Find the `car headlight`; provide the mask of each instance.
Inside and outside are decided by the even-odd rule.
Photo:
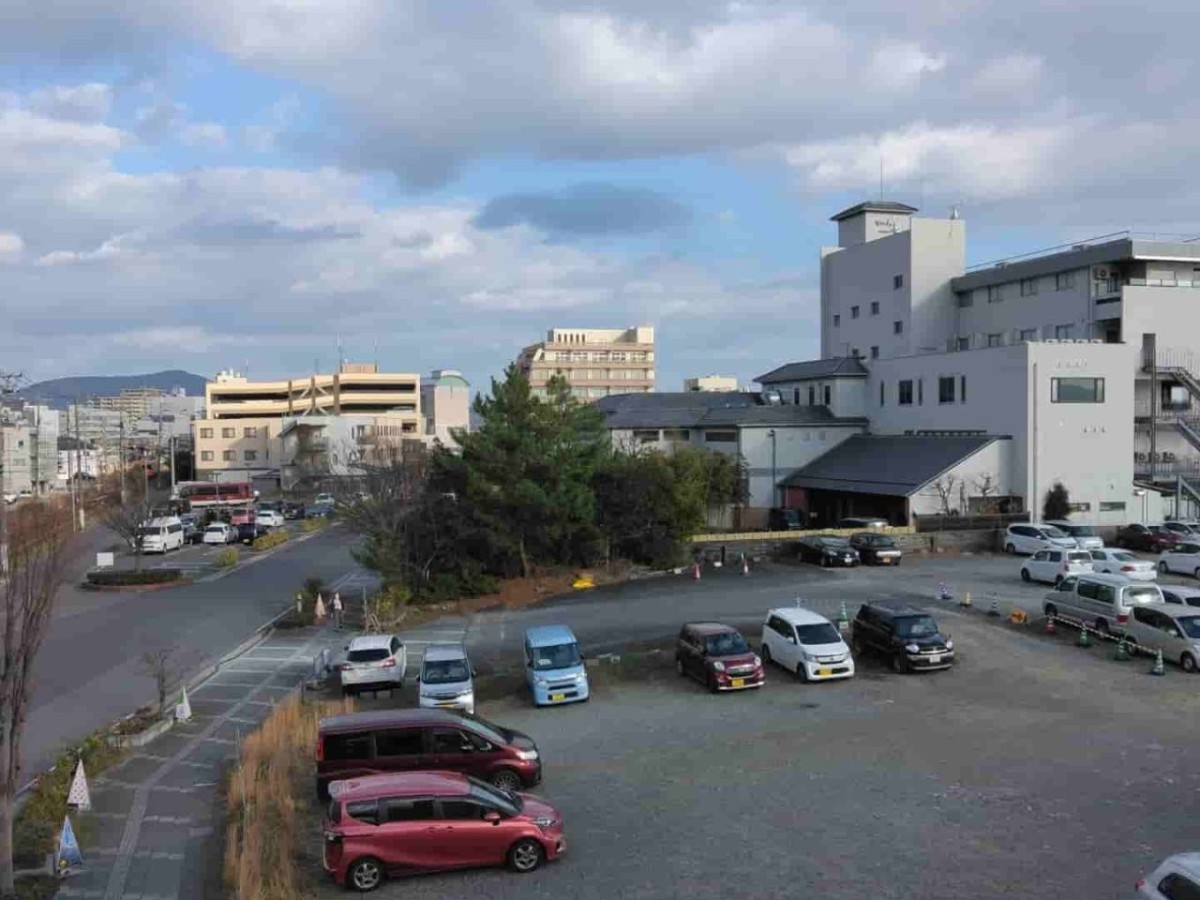
[[[554,825],[556,820],[551,817],[541,816],[543,817],[538,817],[534,820],[534,824],[541,829],[547,829]]]
[[[761,658],[757,655],[755,655],[753,661],[754,667],[759,667],[763,664]]]
[[[908,653],[915,654],[920,652],[920,646],[914,643],[910,643],[906,644],[904,648]]]
[[[584,683],[587,679],[586,672],[581,671],[574,676],[575,681],[578,683]]]
[[[546,687],[548,684],[548,680],[540,676],[535,676],[534,681],[535,685],[541,687]]]
[[[473,695],[473,690],[467,690],[461,692],[457,695],[459,699],[467,698],[471,698]]]
[[[948,639],[945,643],[946,650],[953,650],[954,646],[953,641]]]
[[[516,753],[517,758],[524,761],[532,761],[538,759],[539,754],[537,750],[518,750]]]
[[[718,660],[713,663],[714,670],[721,672],[725,671],[725,664],[721,661]]]

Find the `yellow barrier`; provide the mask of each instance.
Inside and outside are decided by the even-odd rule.
[[[742,541],[754,541],[793,540],[808,536],[818,535],[847,536],[867,531],[891,535],[907,535],[916,533],[916,529],[911,526],[866,529],[862,528],[846,529],[814,529],[777,532],[750,532],[695,535],[688,539],[692,543],[726,543]]]

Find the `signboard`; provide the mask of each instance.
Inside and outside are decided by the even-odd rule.
[[[115,563],[114,558],[114,553],[110,552],[98,552],[96,555],[96,567],[101,569],[113,567]]]

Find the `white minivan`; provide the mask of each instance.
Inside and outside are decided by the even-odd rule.
[[[801,607],[784,607],[770,610],[762,627],[761,656],[764,663],[774,662],[786,670],[793,672],[803,681],[819,681],[849,678],[855,675],[855,664],[849,648],[836,627],[821,615]]]
[[[1065,577],[1089,573],[1094,570],[1094,561],[1089,551],[1079,550],[1039,550],[1024,562],[1021,569],[1021,577],[1025,582],[1036,581],[1057,584]]]
[[[419,679],[419,705],[423,708],[458,709],[473,715],[475,709],[474,674],[464,647],[460,644],[433,644],[426,647]]]
[[[1004,546],[1005,552],[1009,554],[1032,554],[1044,549],[1079,549],[1075,539],[1053,525],[1041,524],[1012,524],[1007,527]]]
[[[1122,575],[1102,573],[1065,577],[1053,591],[1046,596],[1043,607],[1046,617],[1063,615],[1080,620],[1100,633],[1123,632],[1126,628],[1133,608],[1145,604],[1164,604],[1163,594],[1157,584],[1134,582]]]
[[[182,522],[178,517],[165,517],[151,519],[145,522],[139,530],[139,535],[142,553],[166,553],[172,550],[181,548],[184,544],[184,530]]]

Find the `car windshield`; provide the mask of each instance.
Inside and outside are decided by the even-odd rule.
[[[143,526],[138,530],[138,534],[143,537],[152,536],[159,536],[161,533],[161,529],[156,526]]]
[[[469,679],[469,670],[465,660],[442,660],[438,661],[426,661],[421,676],[422,682],[428,684],[441,684],[463,682]]]
[[[820,539],[819,543],[827,549],[839,550],[848,549],[850,545],[847,539],[834,537],[836,538],[826,538]]]
[[[1083,525],[1074,525],[1069,527],[1069,531],[1071,535],[1079,537],[1093,537],[1097,535],[1091,526]]]
[[[1133,585],[1124,587],[1124,598],[1126,603],[1133,604],[1162,603],[1162,598],[1161,593],[1158,587],[1154,585]]]
[[[577,645],[573,643],[565,643],[563,644],[533,648],[535,670],[550,670],[567,668],[580,665],[581,661],[580,653]]]
[[[362,662],[374,662],[383,660],[388,658],[390,654],[387,648],[380,647],[376,648],[350,649],[347,654],[347,661],[359,663]]]
[[[1195,639],[1200,639],[1200,616],[1190,616],[1186,617],[1180,617],[1175,619],[1178,625],[1187,637]]]
[[[475,731],[494,744],[505,744],[512,741],[512,732],[506,729],[476,715],[464,713],[464,717],[470,720]]]
[[[938,633],[937,625],[930,616],[909,616],[895,619],[895,633],[902,638],[931,636]]]
[[[1056,527],[1046,525],[1048,526],[1042,526],[1042,530],[1047,537],[1054,538],[1063,538],[1068,536],[1064,532]]]
[[[515,815],[524,808],[524,801],[518,794],[497,788],[474,777],[468,776],[470,784],[470,794],[488,805],[496,807],[511,815]]]
[[[1086,552],[1077,551],[1075,552],[1070,552],[1067,554],[1069,561],[1076,563],[1085,563],[1090,564],[1092,561],[1092,555]]]
[[[819,623],[821,624],[801,625],[796,627],[800,643],[806,645],[822,645],[839,643],[841,639],[839,632],[829,623]]]
[[[740,633],[734,632],[709,635],[705,642],[705,652],[707,656],[716,657],[748,653],[750,649],[745,639]]]
[[[1112,558],[1116,561],[1123,562],[1135,562],[1137,558],[1127,552],[1117,552],[1112,554]]]

